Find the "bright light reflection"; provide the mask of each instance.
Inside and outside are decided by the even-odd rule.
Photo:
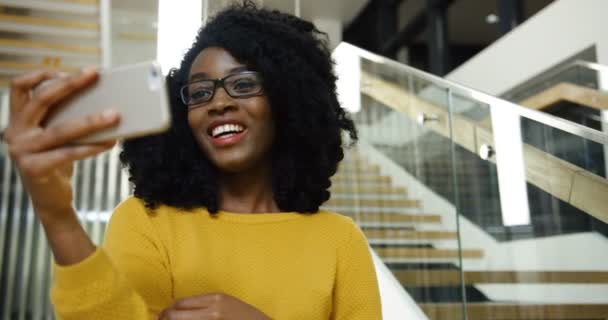
[[[165,75],[171,68],[178,67],[185,52],[191,45],[199,28],[201,27],[202,22],[203,4],[203,0],[181,0],[177,1],[165,0],[159,0],[158,35],[157,58]]]
[[[530,224],[530,212],[527,194],[527,190],[522,138],[521,133],[521,124],[519,115],[497,104],[491,111],[492,123],[496,153],[496,162],[503,223],[506,226],[525,225]]]
[[[361,108],[360,86],[361,76],[360,58],[346,43],[342,42],[333,50],[332,57],[336,63],[335,70],[338,80],[336,84],[337,88],[338,98],[342,107],[348,111],[353,113],[358,112]]]

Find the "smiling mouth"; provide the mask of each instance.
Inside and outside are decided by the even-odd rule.
[[[245,131],[245,129],[243,126],[236,124],[226,124],[215,127],[212,131],[211,129],[211,137],[215,139],[218,138],[223,138],[230,137],[236,135]]]
[[[247,130],[244,126],[237,124],[223,124],[211,129],[208,133],[212,139],[212,143],[217,147],[227,147],[235,144],[239,142],[244,135],[246,134]]]

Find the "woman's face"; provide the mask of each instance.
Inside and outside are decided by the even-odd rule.
[[[237,173],[269,164],[269,156],[274,137],[274,128],[271,110],[268,99],[264,94],[246,98],[232,98],[226,93],[225,89],[218,85],[212,99],[204,104],[191,106],[188,115],[188,122],[198,143],[206,155],[222,172],[231,173]],[[247,70],[246,66],[238,61],[224,49],[216,47],[210,47],[201,51],[192,64],[190,72],[189,81],[207,79],[218,79]]]

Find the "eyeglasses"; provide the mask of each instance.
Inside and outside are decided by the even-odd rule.
[[[212,100],[218,86],[222,87],[231,98],[246,98],[254,96],[261,95],[263,90],[261,75],[257,72],[253,71],[247,71],[230,75],[220,79],[210,79],[198,80],[187,84],[181,87],[180,92],[183,103],[188,106],[203,104]]]

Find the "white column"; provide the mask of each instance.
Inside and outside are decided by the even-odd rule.
[[[297,17],[301,17],[301,5],[300,0],[294,0],[294,15]]]
[[[99,3],[99,12],[100,34],[100,39],[101,57],[100,66],[103,68],[108,68],[112,66],[112,50],[111,9],[111,0],[101,0]]]
[[[312,21],[319,30],[328,33],[329,38],[330,51],[337,47],[342,40],[342,22],[336,19],[324,18],[313,18]]]
[[[209,9],[209,0],[202,0],[202,23],[203,25],[206,24],[209,17],[210,12]]]

